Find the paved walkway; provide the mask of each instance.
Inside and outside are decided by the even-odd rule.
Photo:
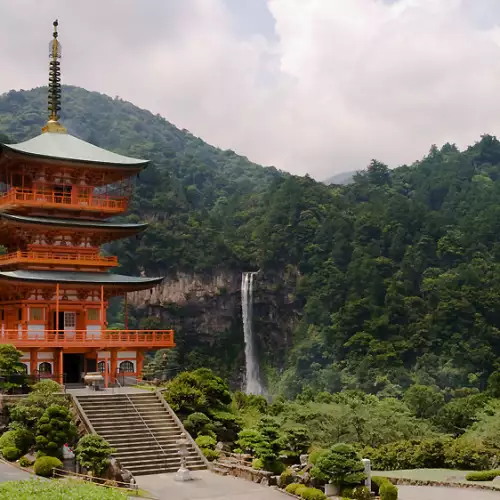
[[[289,497],[272,488],[229,476],[223,476],[207,471],[197,471],[192,473],[195,480],[188,482],[176,482],[173,474],[167,474],[135,476],[139,487],[146,490],[159,499],[178,500],[285,500]]]
[[[399,492],[398,500],[403,500],[500,500],[500,490],[499,492],[469,488],[454,488],[438,487],[416,486],[398,486]]]
[[[12,481],[23,480],[29,479],[33,477],[32,474],[0,461],[0,482]]]

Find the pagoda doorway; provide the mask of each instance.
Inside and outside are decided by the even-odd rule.
[[[65,383],[73,384],[82,382],[82,375],[84,371],[84,354],[67,353],[63,353],[63,372],[65,376]]]

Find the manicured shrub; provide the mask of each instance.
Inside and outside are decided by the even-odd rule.
[[[30,447],[34,441],[34,437],[32,433],[23,427],[19,427],[14,430],[10,430],[4,433],[0,438],[0,451],[7,447],[13,447],[17,448],[21,450],[21,455],[27,452]]]
[[[218,459],[220,455],[219,451],[218,451],[214,449],[204,448],[200,448],[201,451],[205,457],[208,461],[213,461]]]
[[[356,486],[342,489],[342,496],[348,498],[359,500],[371,500],[371,493],[366,486]]]
[[[208,431],[213,431],[214,427],[213,423],[209,417],[203,413],[197,412],[191,414],[185,419],[183,423],[186,430],[194,437],[195,437],[201,434],[204,434]]]
[[[257,470],[262,470],[264,469],[264,465],[262,459],[258,458],[252,460],[252,468],[256,469]]]
[[[22,457],[19,459],[19,463],[21,467],[26,468],[31,467],[33,464],[33,462],[29,459],[26,457]]]
[[[3,448],[2,447],[1,452],[3,457],[8,461],[15,461],[19,459],[23,454],[21,450],[19,448],[11,446],[7,446]]]
[[[483,471],[471,472],[466,475],[466,480],[469,481],[492,481],[495,477],[500,476],[500,470],[490,470],[486,471]]]
[[[307,486],[303,485],[304,484],[299,484],[298,488],[295,491],[295,495],[300,496],[302,496],[302,493],[308,489]]]
[[[77,434],[76,429],[72,421],[72,417],[69,411],[66,407],[57,405],[51,405],[46,410],[38,423],[37,429],[36,442],[37,450],[50,456],[60,456],[62,447],[66,443],[72,443]]]
[[[323,449],[318,449],[311,452],[308,459],[308,462],[313,465],[317,465],[316,464],[318,460],[323,454],[327,452],[327,450]]]
[[[75,450],[75,455],[79,463],[91,471],[96,476],[98,476],[105,471],[109,464],[109,456],[115,451],[105,439],[96,434],[87,434],[81,438]]]
[[[389,482],[384,482],[380,487],[379,491],[380,497],[381,500],[397,500],[398,498],[398,490],[396,486]]]
[[[295,494],[298,488],[302,486],[300,483],[293,483],[286,486],[285,491],[291,494]]]
[[[379,476],[373,476],[371,480],[372,487],[372,491],[377,495],[379,493],[381,500],[397,500],[398,496],[398,490],[396,486],[392,484],[388,478]]]
[[[326,482],[331,482],[341,487],[356,486],[360,484],[365,478],[363,463],[352,446],[341,443],[334,446],[319,458],[316,464],[311,471],[312,478],[313,477]]]
[[[205,435],[199,435],[196,439],[195,441],[197,445],[201,448],[208,448],[212,449],[215,448],[216,444],[216,440],[211,436]]]
[[[314,488],[306,488],[303,490],[301,490],[300,496],[305,500],[326,500],[327,496],[321,490]]]
[[[50,456],[42,456],[44,457],[37,458],[34,464],[34,474],[44,477],[48,477],[52,476],[54,469],[59,469],[63,467],[62,462],[58,458]]]
[[[280,478],[280,484],[281,488],[286,488],[286,486],[293,483],[295,478],[294,473],[291,469],[287,469],[281,473]]]

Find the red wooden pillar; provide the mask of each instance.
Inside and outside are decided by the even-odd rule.
[[[139,350],[138,349],[136,356],[137,363],[136,370],[136,374],[137,378],[142,378],[143,365],[144,359],[144,355],[143,351]]]
[[[111,383],[115,383],[116,382],[117,364],[117,350],[115,349],[110,349],[111,360],[110,361],[110,375]]]
[[[30,352],[30,375],[33,376],[36,374],[38,367],[38,349],[31,349]]]
[[[63,369],[63,350],[64,349],[60,348],[57,351],[57,361],[58,359],[57,368],[57,377],[60,384],[62,385],[64,384]]]
[[[124,320],[125,330],[128,330],[128,295],[129,294],[125,293],[124,298]]]

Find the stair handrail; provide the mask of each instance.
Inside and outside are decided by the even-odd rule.
[[[88,433],[95,434],[96,432],[92,424],[86,414],[77,397],[73,394],[71,394],[71,397],[75,408],[84,425],[87,429]]]
[[[211,469],[212,465],[205,456],[198,445],[189,432],[187,432],[182,422],[177,415],[172,409],[168,403],[163,396],[162,392],[166,392],[168,389],[158,389],[154,390],[157,397],[170,416],[171,416],[181,431],[185,434],[188,441],[193,447],[207,468],[207,469]]]
[[[165,465],[168,466],[168,461],[167,463],[168,456],[167,454],[159,442],[156,438],[154,434],[149,427],[136,407],[127,393],[126,392],[122,394],[124,394],[131,405],[137,414],[140,418],[142,422],[151,435],[165,457],[165,461],[166,461]],[[116,378],[116,382],[121,389],[125,386],[122,386],[118,379],[119,378]]]

